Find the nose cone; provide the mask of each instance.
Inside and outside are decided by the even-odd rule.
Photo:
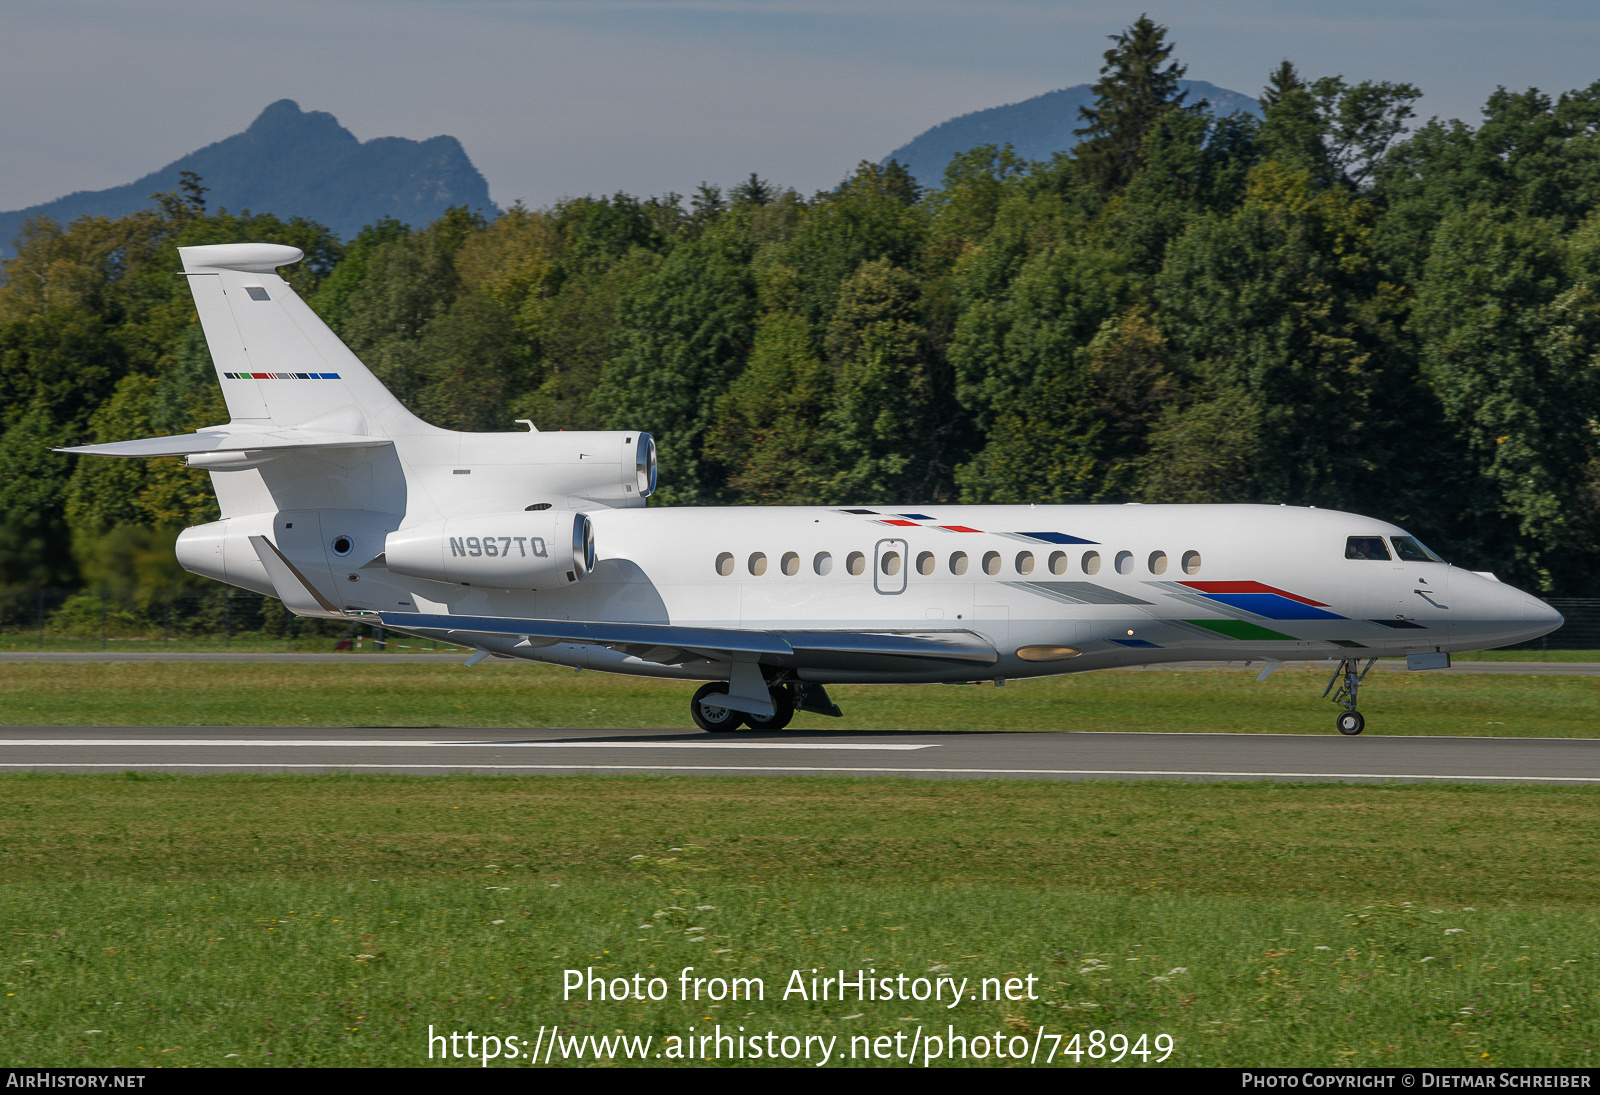
[[[1525,612],[1529,620],[1540,629],[1535,637],[1550,633],[1560,628],[1565,622],[1561,613],[1546,603],[1530,595],[1524,594]]]
[[[1453,574],[1451,590],[1461,611],[1458,618],[1461,637],[1483,648],[1511,645],[1532,640],[1551,633],[1563,625],[1564,617],[1548,604],[1512,586],[1474,575]]]

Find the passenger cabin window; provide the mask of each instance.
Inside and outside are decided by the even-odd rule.
[[[1191,550],[1185,552],[1182,558],[1182,564],[1183,570],[1186,574],[1193,575],[1199,572],[1201,565],[1201,556],[1199,552]]]
[[[760,576],[765,574],[767,567],[767,558],[765,554],[760,552],[755,552],[750,555],[748,561],[748,570],[751,575],[756,576]]]
[[[1068,565],[1068,558],[1065,552],[1056,551],[1051,554],[1049,558],[1049,571],[1054,575],[1062,575],[1066,573]]]
[[[1084,573],[1088,575],[1094,575],[1099,571],[1101,563],[1101,557],[1098,552],[1090,551],[1085,553],[1081,561],[1081,567]]]
[[[1345,553],[1346,559],[1365,560],[1380,560],[1387,561],[1392,558],[1382,537],[1366,537],[1354,536],[1348,538]]]
[[[813,563],[813,569],[816,574],[820,576],[827,576],[831,571],[833,563],[831,554],[827,552],[819,552],[815,557]]]
[[[957,551],[951,554],[949,561],[949,569],[952,574],[959,575],[965,574],[968,568],[969,562],[968,556],[965,552]]]
[[[732,575],[734,571],[734,556],[728,552],[723,552],[718,555],[716,559],[716,572],[721,576],[727,577]]]
[[[1168,558],[1165,552],[1159,551],[1155,551],[1150,554],[1148,561],[1148,569],[1151,574],[1160,575],[1166,571],[1168,563]]]
[[[780,568],[783,574],[787,576],[794,576],[798,574],[799,570],[799,557],[797,553],[793,552],[787,552],[781,557]]]
[[[1126,575],[1132,573],[1134,565],[1132,552],[1123,551],[1116,554],[1115,567],[1117,573]]]
[[[1395,536],[1391,538],[1396,553],[1402,561],[1415,562],[1433,562],[1441,563],[1445,561],[1417,540],[1408,536]]]
[[[989,575],[995,575],[999,573],[1001,564],[1001,557],[999,553],[994,551],[985,553],[982,563],[983,572]]]
[[[1018,573],[1024,575],[1030,574],[1034,568],[1034,555],[1030,552],[1024,551],[1018,553],[1015,559],[1015,568]]]
[[[926,576],[934,573],[936,566],[936,561],[933,553],[924,551],[918,555],[916,567],[919,574]]]
[[[851,575],[858,576],[864,573],[865,567],[865,558],[863,553],[858,552],[852,552],[847,556],[846,565],[847,572]]]

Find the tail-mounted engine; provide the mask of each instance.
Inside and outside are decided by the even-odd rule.
[[[517,590],[558,587],[585,579],[595,565],[595,548],[592,521],[583,513],[553,509],[540,512],[513,512],[450,519],[389,532],[384,549],[386,568],[396,574],[466,586]]]

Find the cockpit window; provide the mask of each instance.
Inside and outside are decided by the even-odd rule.
[[[1396,553],[1402,561],[1413,562],[1433,562],[1441,563],[1445,561],[1416,539],[1408,536],[1393,536],[1392,540]]]
[[[1348,538],[1345,554],[1346,559],[1369,560],[1390,560],[1391,556],[1382,537],[1368,536],[1353,536]]]

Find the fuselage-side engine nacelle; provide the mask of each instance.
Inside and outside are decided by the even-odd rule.
[[[595,545],[592,521],[586,514],[554,509],[541,512],[515,512],[453,518],[398,530],[386,536],[385,563],[391,573],[459,585],[500,589],[536,589],[556,587],[585,579],[595,564]]]

